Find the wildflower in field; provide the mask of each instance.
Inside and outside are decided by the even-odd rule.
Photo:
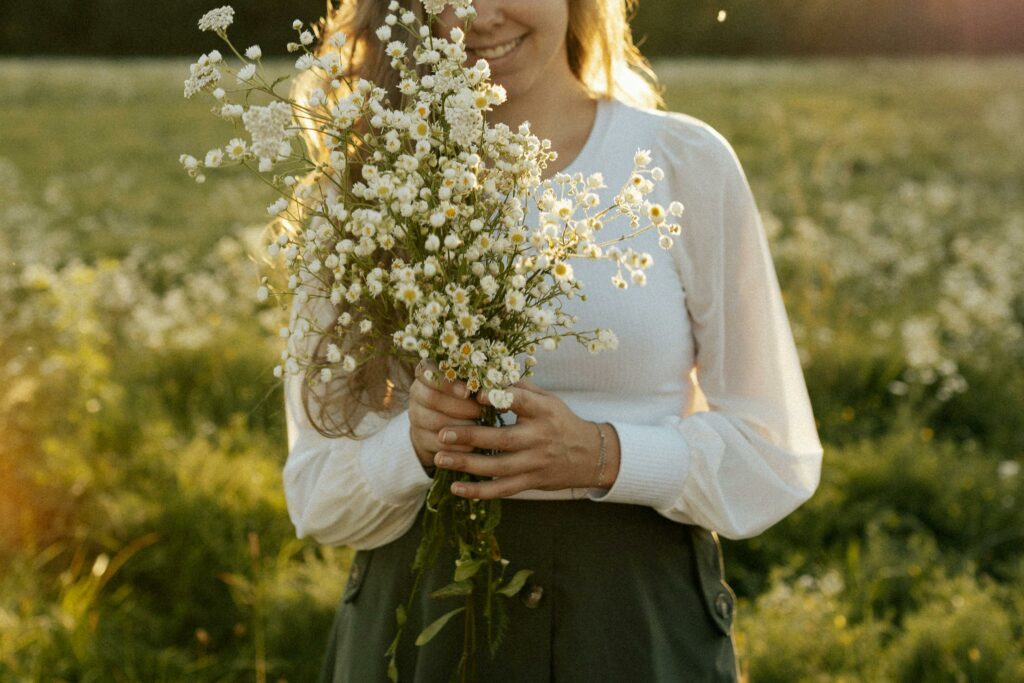
[[[199,20],[198,25],[199,29],[203,31],[208,31],[223,32],[233,23],[234,13],[234,9],[230,6],[223,6],[206,12]]]
[[[200,57],[198,61],[190,66],[190,71],[189,78],[184,81],[184,97],[191,98],[197,93],[220,81],[221,76],[220,71],[216,68],[214,63],[210,60],[209,55],[205,54]]]

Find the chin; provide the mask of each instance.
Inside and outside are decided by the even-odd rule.
[[[510,73],[499,76],[492,76],[491,81],[496,84],[501,85],[506,91],[507,99],[512,99],[528,91],[532,81],[523,77],[523,74],[514,73]]]

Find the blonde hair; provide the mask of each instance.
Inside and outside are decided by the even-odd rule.
[[[639,107],[665,109],[663,90],[649,64],[634,43],[629,22],[639,0],[567,0],[569,7],[569,24],[566,39],[569,64],[572,72],[592,97],[618,99]],[[363,364],[354,373],[332,380],[317,398],[320,408],[319,420],[314,420],[310,410],[311,386],[303,382],[302,401],[311,423],[322,435],[356,437],[355,430],[368,411],[379,414],[394,413],[402,403],[414,375],[411,363],[398,361],[384,346],[391,346],[390,337],[380,341],[375,360]],[[330,50],[328,40],[337,33],[345,34],[345,75],[350,81],[366,78],[385,89],[394,108],[400,106],[399,77],[384,52],[385,46],[375,35],[376,29],[384,23],[388,4],[385,0],[342,0],[338,8],[332,0],[326,0],[326,14],[310,27],[316,39],[313,55],[319,57]],[[292,81],[290,99],[303,102],[315,88],[324,88],[323,76],[307,70]],[[314,161],[325,162],[328,152],[319,136],[307,133],[303,138]],[[426,19],[421,0],[399,0],[403,9],[413,12],[425,24]],[[312,358],[321,364],[325,358],[327,337],[321,336],[313,350]],[[362,344],[354,330],[348,330],[345,346],[352,349]],[[330,416],[333,429],[325,426],[330,407],[341,415]],[[314,184],[320,181],[319,173],[313,173],[303,181]],[[345,311],[346,303],[335,304],[336,317]]]

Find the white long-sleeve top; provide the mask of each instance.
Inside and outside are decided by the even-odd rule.
[[[532,381],[558,395],[580,418],[613,424],[620,440],[620,470],[610,489],[588,489],[590,501],[647,505],[670,520],[703,526],[731,539],[754,537],[789,514],[813,494],[819,483],[823,452],[764,230],[749,184],[731,144],[708,124],[687,115],[640,108],[614,99],[599,101],[596,120],[585,145],[565,173],[602,171],[607,187],[602,196],[605,205],[631,174],[635,150],[647,148],[666,175],[649,198],[667,207],[673,199],[685,204],[681,233],[669,251],[660,249],[653,229],[624,245],[653,254],[647,285],[622,291],[612,287],[613,264],[582,260],[574,262],[575,275],[584,283],[587,301],[569,300],[564,309],[578,316],[577,331],[611,327],[619,337],[619,349],[593,354],[569,339],[553,352],[540,352]],[[370,414],[359,429],[364,439],[324,438],[310,425],[301,404],[301,376],[287,376],[284,384],[289,455],[283,471],[288,510],[299,537],[309,536],[325,544],[371,549],[400,537],[412,526],[432,480],[422,468],[411,443],[407,410],[388,420]],[[517,499],[571,499],[570,489],[558,491],[529,490],[509,497]],[[606,224],[601,237],[612,237],[629,229],[625,220]],[[323,310],[324,326],[333,319],[330,310]],[[536,220],[535,206],[527,221]]]

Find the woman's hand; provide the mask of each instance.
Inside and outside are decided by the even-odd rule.
[[[440,433],[440,449],[433,462],[438,466],[482,476],[498,477],[493,481],[453,483],[452,492],[463,497],[483,499],[506,497],[527,489],[553,490],[595,486],[597,477],[601,439],[596,424],[579,418],[559,397],[524,379],[508,389],[513,393],[512,411],[517,415],[517,423],[508,427],[464,426],[447,426]],[[603,478],[605,487],[610,487],[617,477],[619,462],[619,444],[617,434],[611,425],[605,424],[601,426],[605,437],[606,461]],[[473,448],[500,451],[497,455],[471,454]],[[481,391],[476,400],[487,406],[486,395]]]
[[[483,408],[475,399],[467,398],[468,392],[465,382],[450,382],[443,380],[435,365],[422,362],[415,367],[415,379],[409,390],[409,405],[410,437],[418,458],[425,469],[433,468],[435,453],[442,447],[438,440],[439,431],[447,426],[464,425],[473,425],[482,414]],[[472,446],[446,447],[447,450],[470,451]],[[429,369],[434,370],[435,381],[426,380],[425,373]]]

